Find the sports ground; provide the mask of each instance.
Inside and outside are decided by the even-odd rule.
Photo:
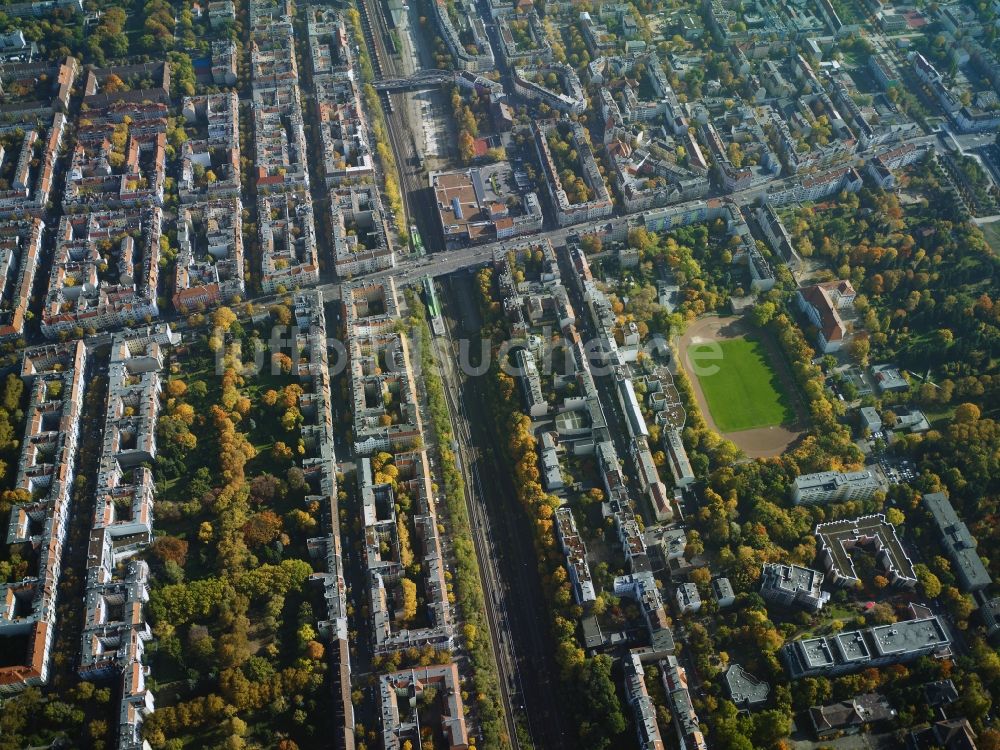
[[[706,317],[692,324],[679,341],[682,363],[692,382],[698,403],[709,426],[732,440],[749,456],[765,456],[779,454],[798,438],[804,428],[804,418],[795,398],[791,376],[775,345],[764,335],[752,330],[739,318]]]

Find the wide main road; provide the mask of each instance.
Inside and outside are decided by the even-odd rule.
[[[367,275],[363,278],[373,280],[392,276],[398,285],[403,286],[414,283],[426,276],[436,277],[448,275],[456,271],[484,266],[491,262],[495,251],[504,249],[518,243],[549,239],[555,247],[564,245],[568,236],[596,233],[613,233],[636,225],[637,220],[645,211],[547,230],[536,234],[448,251],[432,252],[426,257],[403,256],[394,268]],[[750,204],[765,194],[769,188],[787,183],[802,177],[790,176],[718,198],[742,205]],[[914,137],[901,142],[917,146],[930,145],[941,148],[942,144],[936,135]],[[339,282],[330,282],[316,287],[331,299],[339,296]],[[681,210],[688,206],[694,206],[709,199],[701,199],[666,207]],[[887,147],[880,147],[872,152],[884,151]]]

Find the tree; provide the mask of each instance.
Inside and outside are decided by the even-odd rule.
[[[753,720],[753,742],[755,747],[765,748],[776,746],[778,742],[789,735],[791,731],[791,717],[785,712],[773,709],[768,709],[754,715]]]
[[[969,424],[978,422],[981,417],[981,410],[975,404],[969,403],[963,403],[956,408],[954,416],[954,421],[959,424]]]
[[[689,561],[698,556],[704,553],[704,544],[701,539],[700,534],[696,531],[691,531],[688,535],[688,539],[684,554],[685,558]]]
[[[979,750],[1000,750],[1000,730],[993,728],[988,728],[980,732],[976,740],[976,745]],[[1000,135],[998,135],[998,141],[1000,141]]]
[[[157,538],[153,543],[152,548],[152,552],[161,562],[165,563],[171,561],[182,567],[185,564],[189,546],[187,541],[173,536],[163,536]]]
[[[89,722],[88,731],[92,739],[96,741],[101,740],[105,737],[108,731],[108,722],[102,719],[94,719]]]
[[[765,301],[754,306],[751,312],[751,322],[756,326],[761,328],[767,325],[774,317],[777,311],[775,303],[769,301]]]
[[[417,609],[417,588],[415,583],[407,578],[402,578],[400,582],[401,588],[401,614],[400,619],[405,622],[412,621],[416,615]]]
[[[585,253],[589,255],[601,252],[603,245],[600,236],[596,234],[587,234],[582,237],[580,241],[581,247]]]
[[[613,740],[624,731],[626,724],[611,676],[612,661],[609,656],[602,654],[584,662],[581,670],[580,689],[581,693],[580,716],[585,717],[580,725],[580,737],[583,747],[601,750],[612,746]]]
[[[203,521],[199,526],[198,539],[203,543],[208,543],[214,538],[214,530],[211,523],[207,521]]]
[[[914,566],[917,579],[925,596],[931,599],[937,598],[941,594],[942,588],[941,582],[935,574],[924,564],[921,563]]]
[[[964,716],[975,723],[985,716],[992,706],[992,699],[989,692],[985,688],[979,675],[975,673],[968,673],[963,684],[961,696],[956,704],[956,715]]]
[[[271,543],[280,536],[282,529],[282,519],[271,510],[266,510],[251,516],[242,528],[245,542],[251,547],[261,546]]]
[[[286,305],[280,304],[274,304],[269,309],[269,313],[276,323],[287,326],[291,323],[292,317],[291,310]]]
[[[2,406],[9,412],[14,412],[19,408],[24,388],[24,383],[18,376],[13,373],[9,373],[6,379],[4,388]]]
[[[692,582],[703,587],[708,585],[711,580],[711,572],[709,568],[705,567],[694,569],[690,575]]]
[[[868,336],[864,335],[857,335],[852,339],[848,345],[848,354],[852,359],[863,366],[867,364],[870,351],[870,340]]]
[[[290,432],[296,429],[304,420],[304,418],[299,409],[292,407],[286,410],[282,416],[281,423],[284,430]]]
[[[459,135],[458,140],[459,155],[463,163],[468,164],[475,158],[475,141],[472,135],[466,130],[462,130]]]
[[[228,307],[223,306],[216,309],[212,317],[214,327],[226,330],[237,320],[236,314]]]
[[[281,373],[286,375],[290,373],[293,365],[292,359],[286,354],[279,352],[272,353],[272,373],[275,369],[279,369]]]
[[[729,143],[727,150],[727,154],[732,166],[738,169],[742,166],[744,157],[740,146],[735,140]]]
[[[286,473],[286,479],[289,489],[293,491],[299,491],[307,488],[307,484],[303,470],[296,466],[291,466]]]
[[[114,93],[128,90],[127,86],[118,75],[111,73],[105,80],[102,88],[104,93]]]
[[[311,532],[316,526],[318,521],[301,509],[294,509],[286,515],[286,519],[291,527],[301,532]]]
[[[168,414],[161,416],[157,423],[157,434],[161,444],[176,455],[182,456],[196,447],[198,438],[189,430],[184,420],[180,417]]]
[[[902,511],[895,507],[891,507],[886,510],[886,520],[895,526],[901,526],[905,521],[905,516]]]

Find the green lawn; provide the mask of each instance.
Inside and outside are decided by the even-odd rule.
[[[1000,254],[1000,221],[996,221],[988,224],[984,224],[979,226],[983,233],[988,243],[995,253]]]
[[[769,362],[763,345],[758,340],[739,338],[717,342],[722,354],[721,359],[707,359],[700,357],[698,351],[703,346],[696,344],[688,348],[688,358],[693,361],[699,360],[706,373],[697,375],[714,422],[720,431],[730,432],[795,422],[795,415],[788,396]]]

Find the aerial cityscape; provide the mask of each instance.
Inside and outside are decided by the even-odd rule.
[[[1000,553],[1000,379],[1000,0],[4,0],[0,5],[0,520],[0,750],[1000,750]]]

